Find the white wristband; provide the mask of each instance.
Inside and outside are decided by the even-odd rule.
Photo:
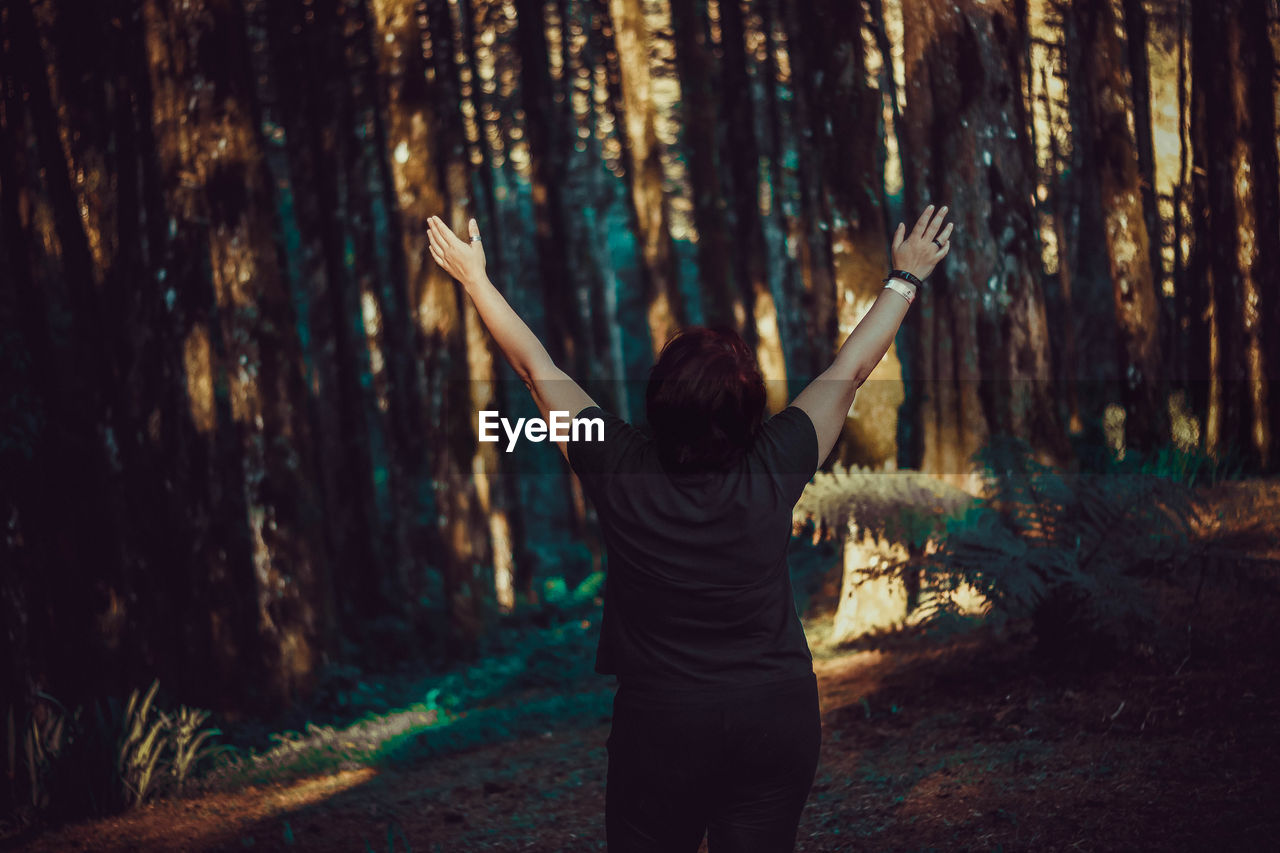
[[[915,287],[897,279],[891,279],[885,284],[885,288],[890,289],[899,294],[910,304],[914,299],[916,290]]]

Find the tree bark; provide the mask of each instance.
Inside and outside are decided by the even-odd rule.
[[[572,375],[581,375],[579,369],[587,360],[587,355],[579,351],[583,333],[574,301],[568,262],[562,238],[567,231],[563,195],[569,146],[565,140],[567,121],[563,108],[554,100],[549,70],[550,61],[544,26],[543,3],[539,0],[520,0],[516,4],[517,17],[516,38],[520,59],[520,79],[522,100],[526,117],[525,127],[531,164],[539,271],[545,295],[550,338],[547,342],[549,353]]]
[[[179,217],[197,221],[209,231],[214,292],[208,336],[232,363],[228,367],[231,421],[215,426],[238,435],[247,516],[239,522],[249,527],[253,547],[251,563],[240,568],[242,605],[251,609],[265,677],[255,687],[262,702],[279,705],[309,690],[319,664],[324,564],[321,509],[311,501],[316,493],[311,448],[301,369],[301,349],[276,212],[275,186],[263,156],[260,111],[249,52],[245,16],[239,2],[202,10],[157,5],[153,14],[158,38],[156,49],[168,52],[172,62],[159,85],[171,87],[172,105],[182,112],[182,125],[169,130],[187,135],[173,162],[190,177],[175,195]]]
[[[685,310],[680,292],[669,224],[668,202],[664,191],[663,150],[657,137],[649,61],[649,38],[642,5],[628,0],[609,0],[619,62],[623,108],[621,116],[628,140],[627,153],[633,203],[636,211],[641,252],[648,275],[649,324],[655,357],[670,337],[685,321]]]
[[[738,258],[734,273],[741,291],[746,316],[741,331],[749,346],[758,350],[760,342],[755,320],[755,309],[760,293],[768,293],[767,268],[764,252],[764,233],[759,207],[759,148],[755,132],[755,111],[747,62],[743,16],[739,0],[720,3],[722,48],[721,89],[725,113],[725,144],[730,177],[730,208],[732,212],[732,236]]]
[[[41,28],[29,3],[13,3],[0,21],[4,125],[0,150],[5,252],[14,279],[4,287],[33,370],[33,385],[46,425],[31,436],[31,467],[23,466],[29,479],[17,479],[17,498],[26,559],[14,564],[28,609],[20,642],[32,655],[11,678],[25,688],[13,695],[20,704],[39,688],[75,703],[117,688],[124,680],[119,645],[139,640],[126,624],[110,622],[104,632],[101,617],[128,596],[131,565],[121,522],[126,513],[119,456],[112,454],[125,416],[110,406],[121,394],[115,358],[129,331],[108,324],[101,298],[102,273],[92,251],[75,183],[76,162],[102,154],[70,134],[65,148],[59,134],[70,109],[56,102],[49,75],[57,79],[57,66],[50,62]],[[104,81],[94,79],[77,89],[75,107],[90,103]],[[93,119],[76,113],[77,125]]]
[[[1192,233],[1191,250],[1188,258],[1181,304],[1185,306],[1184,321],[1186,325],[1186,375],[1194,410],[1200,418],[1202,447],[1209,449],[1210,412],[1218,406],[1214,399],[1215,348],[1212,287],[1210,260],[1213,250],[1209,219],[1208,159],[1209,155],[1206,85],[1196,76],[1207,73],[1204,68],[1195,69],[1197,61],[1203,66],[1204,60],[1191,32],[1195,26],[1193,14],[1197,0],[1188,0],[1189,83],[1188,128],[1190,158],[1189,171],[1189,202]]]
[[[1187,37],[1187,0],[1175,0],[1177,56],[1176,75],[1177,94],[1178,172],[1173,188],[1173,249],[1174,253],[1173,276],[1173,328],[1169,331],[1167,350],[1172,354],[1175,374],[1185,394],[1188,380],[1189,332],[1192,325],[1189,295],[1190,285],[1188,275],[1189,253],[1184,251],[1183,239],[1190,209],[1190,190],[1189,89]]]
[[[1053,124],[1052,106],[1046,70],[1041,68],[1046,105],[1050,155],[1046,182],[1050,187],[1054,231],[1058,249],[1057,274],[1060,319],[1056,325],[1051,325],[1051,331],[1057,329],[1061,339],[1061,361],[1056,374],[1066,393],[1067,403],[1068,432],[1076,435],[1084,429],[1081,417],[1078,385],[1076,336],[1073,319],[1077,314],[1072,295],[1073,271],[1071,265],[1071,255],[1067,250],[1068,243],[1066,221],[1072,214],[1066,195],[1066,182],[1062,173],[1064,161]]]
[[[948,475],[968,475],[970,455],[993,434],[1024,435],[1041,457],[1061,462],[1068,452],[1054,403],[1046,320],[1039,280],[1039,250],[1030,198],[1032,161],[1017,70],[1019,48],[1011,3],[930,0],[903,6],[908,103],[903,117],[909,209],[921,210],[930,202],[949,204],[957,230],[951,253],[920,293],[915,310],[916,342],[914,385],[919,396],[919,441],[913,462],[924,471]]]
[[[1269,462],[1271,421],[1263,353],[1269,351],[1260,310],[1265,293],[1276,290],[1275,268],[1267,269],[1260,261],[1275,260],[1276,194],[1275,110],[1272,84],[1251,82],[1251,78],[1274,70],[1261,4],[1230,0],[1222,3],[1192,2],[1192,76],[1201,109],[1196,117],[1203,122],[1196,139],[1203,147],[1206,203],[1204,215],[1208,273],[1211,280],[1210,397],[1206,432],[1207,446],[1214,450],[1235,450],[1249,463]],[[1274,300],[1268,299],[1267,311],[1274,312]]]
[[[814,312],[820,325],[813,334],[826,335],[827,323],[834,322],[831,340],[833,348],[841,344],[882,289],[888,268],[887,205],[884,186],[885,135],[898,130],[887,126],[882,114],[888,99],[892,115],[896,113],[896,95],[887,34],[880,81],[882,92],[870,85],[861,11],[842,3],[823,0],[815,16],[796,14],[800,43],[808,57],[804,65],[794,65],[798,87],[803,84],[802,67],[809,70],[811,85],[807,100],[815,161],[811,174],[821,217],[819,229],[809,229],[810,237],[820,236],[827,241],[834,274],[834,316],[827,320],[821,307]],[[905,350],[895,342],[873,379],[861,388],[854,408],[858,414],[848,418],[835,454],[844,464],[879,465],[896,457],[904,388],[894,373]],[[870,24],[878,39],[884,27],[880,2],[872,2]],[[823,347],[815,353],[820,362],[834,354]]]
[[[400,602],[416,601],[424,593],[416,557],[434,537],[434,527],[427,518],[420,484],[430,476],[425,447],[425,380],[419,355],[420,334],[411,311],[407,265],[410,252],[402,250],[413,237],[405,232],[397,183],[393,174],[396,146],[389,143],[389,125],[404,118],[391,102],[381,60],[389,47],[382,30],[375,25],[371,4],[382,10],[391,5],[380,0],[364,0],[345,8],[352,19],[347,46],[350,67],[355,71],[354,101],[359,105],[355,126],[361,128],[354,143],[360,147],[361,183],[368,184],[369,227],[365,233],[368,253],[374,257],[377,276],[364,286],[364,293],[376,306],[376,339],[383,358],[382,383],[387,406],[388,440],[383,465],[388,470],[389,552],[394,555],[391,569]],[[402,604],[397,609],[400,618],[410,618],[410,608]],[[414,11],[414,2],[403,3],[406,12]],[[417,243],[425,244],[425,235]]]
[[[1252,266],[1255,292],[1259,298],[1253,323],[1262,339],[1260,347],[1261,362],[1253,377],[1256,408],[1254,414],[1254,434],[1262,468],[1274,472],[1280,469],[1280,452],[1277,448],[1276,430],[1280,428],[1280,152],[1276,146],[1280,134],[1280,119],[1277,115],[1277,47],[1268,34],[1280,36],[1280,28],[1273,23],[1268,30],[1267,13],[1261,4],[1246,4],[1241,21],[1242,49],[1254,71],[1248,72],[1242,115],[1247,118],[1253,214],[1253,247]]]
[[[321,0],[308,8],[299,2],[264,2],[267,41],[276,83],[280,91],[279,120],[289,168],[300,245],[295,251],[300,276],[309,283],[303,304],[301,323],[309,332],[306,356],[313,373],[312,394],[317,396],[318,434],[324,481],[325,513],[333,547],[334,589],[344,633],[355,640],[374,618],[397,606],[390,602],[393,572],[384,527],[377,511],[374,448],[385,443],[373,393],[368,338],[363,324],[359,277],[366,270],[354,248],[360,240],[349,229],[366,216],[351,191],[349,142],[352,126],[345,56],[338,40],[336,0]]]
[[[1143,0],[1123,0],[1122,4],[1137,153],[1137,166],[1141,188],[1143,212],[1149,237],[1150,260],[1156,297],[1158,302],[1163,298],[1164,272],[1162,250],[1162,229],[1156,197],[1154,146],[1151,101],[1150,65],[1147,52],[1148,36],[1148,18]]]
[[[1126,410],[1125,444],[1149,451],[1167,439],[1168,428],[1162,391],[1163,375],[1156,282],[1158,268],[1153,268],[1143,191],[1138,142],[1128,128],[1129,92],[1115,15],[1110,0],[1076,0],[1070,7],[1077,36],[1090,46],[1087,51],[1073,51],[1073,58],[1084,65],[1073,77],[1081,83],[1070,95],[1079,101],[1083,123],[1075,126],[1076,133],[1092,136],[1088,149],[1096,160],[1091,172],[1098,177],[1100,210],[1083,210],[1081,215],[1103,221],[1115,312],[1121,388]]]
[[[681,86],[681,102],[695,225],[698,232],[698,255],[699,282],[704,294],[703,312],[707,322],[742,328],[746,315],[741,292],[734,286],[721,176],[722,168],[718,139],[719,127],[719,99],[713,96],[715,88],[712,50],[707,41],[705,22],[707,12],[705,0],[672,3],[672,21]]]
[[[1073,371],[1083,425],[1090,439],[1102,442],[1105,408],[1112,403],[1123,401],[1123,367],[1119,357],[1123,352],[1117,327],[1116,288],[1111,269],[1106,225],[1102,216],[1100,161],[1090,123],[1089,99],[1085,95],[1091,90],[1089,41],[1069,3],[1060,1],[1057,5],[1062,21],[1062,47],[1066,81],[1066,105],[1069,124],[1070,149],[1064,164],[1066,170],[1056,189],[1064,209],[1063,224],[1066,238],[1058,250],[1070,266],[1073,311],[1063,321],[1070,324],[1077,352],[1090,354],[1076,364],[1062,364],[1062,371]]]
[[[801,14],[795,4],[786,3],[780,11],[787,38],[794,118],[792,135],[797,153],[797,186],[799,194],[796,241],[799,247],[799,268],[804,277],[802,290],[792,296],[794,310],[801,320],[791,334],[801,333],[808,344],[803,350],[804,362],[791,361],[791,371],[800,388],[829,365],[835,349],[839,346],[837,314],[838,296],[834,264],[832,211],[824,185],[830,153],[824,131],[828,105],[823,100],[823,84],[834,71],[830,66],[852,49],[861,56],[860,9],[815,9],[813,14]]]
[[[521,505],[516,472],[505,470],[494,444],[480,444],[479,448],[489,480],[489,526],[495,561],[495,588],[500,608],[514,606],[516,597],[523,595],[527,601],[532,590],[532,567],[526,539],[525,508]],[[476,216],[486,247],[486,255],[495,280],[505,293],[511,293],[517,277],[512,272],[511,261],[517,253],[508,251],[506,230],[501,223],[495,185],[495,157],[487,127],[481,121],[478,141],[481,163],[472,169],[480,188],[475,200]],[[479,380],[478,397],[483,398],[486,388],[491,395],[484,406],[484,399],[475,399],[476,407],[506,411],[512,397],[525,392],[489,334],[481,332],[483,343],[478,351],[483,377],[473,375],[473,382]],[[495,100],[486,94],[479,65],[476,61],[475,14],[471,0],[460,0],[457,34],[472,81],[471,96],[478,116],[488,115]],[[472,306],[467,313],[467,323],[474,324],[478,320]],[[457,93],[459,111],[463,110],[462,92]],[[506,586],[513,597],[508,604]]]

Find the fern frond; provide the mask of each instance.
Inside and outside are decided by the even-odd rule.
[[[812,518],[820,535],[840,537],[851,533],[879,538],[917,547],[941,534],[948,519],[960,513],[975,500],[971,496],[933,477],[917,471],[885,471],[856,466],[846,468],[838,464],[828,472],[818,472],[795,507],[793,518],[798,525]]]
[[[945,599],[963,580],[985,595],[994,609],[1011,618],[1033,616],[1058,607],[1077,612],[1067,622],[1105,631],[1127,622],[1149,620],[1151,611],[1135,578],[1147,572],[1176,570],[1186,560],[1195,527],[1204,511],[1190,487],[1169,478],[1140,474],[1062,474],[1038,462],[1026,442],[1002,437],[981,448],[974,458],[982,464],[986,483],[985,500],[949,523],[940,549],[920,562],[925,593]],[[1043,620],[1043,624],[1061,627],[1063,621]]]

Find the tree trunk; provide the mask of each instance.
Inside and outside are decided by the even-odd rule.
[[[374,448],[385,445],[372,386],[368,338],[362,318],[359,277],[364,271],[353,248],[358,241],[348,228],[364,217],[350,191],[348,140],[352,130],[346,64],[341,45],[336,39],[337,11],[332,0],[314,3],[264,2],[269,53],[279,94],[279,119],[288,162],[300,245],[295,251],[299,273],[309,285],[304,296],[301,323],[310,333],[306,358],[314,374],[311,393],[317,396],[318,432],[326,508],[335,564],[334,589],[344,627],[352,638],[391,607],[392,568],[377,507]]]
[[[1184,322],[1186,326],[1186,381],[1191,393],[1192,407],[1201,420],[1202,448],[1209,449],[1209,425],[1211,413],[1218,405],[1213,398],[1215,388],[1213,382],[1215,358],[1214,322],[1210,258],[1213,252],[1209,224],[1208,158],[1209,154],[1206,87],[1196,76],[1207,72],[1194,68],[1197,62],[1204,63],[1203,57],[1197,59],[1198,47],[1188,34],[1190,77],[1187,133],[1189,138],[1190,163],[1188,172],[1190,217],[1192,232],[1191,248],[1184,277],[1186,285],[1179,301],[1184,307]],[[1195,25],[1188,8],[1188,30]],[[1198,0],[1186,0],[1192,8]]]
[[[376,338],[384,364],[381,378],[386,401],[389,443],[382,463],[388,473],[388,550],[392,554],[394,585],[399,596],[397,615],[407,620],[411,614],[407,603],[419,599],[424,591],[417,559],[436,534],[420,486],[431,475],[427,465],[425,439],[425,384],[419,352],[420,336],[411,305],[407,265],[411,252],[403,250],[414,238],[405,231],[397,182],[393,174],[396,146],[390,143],[388,124],[404,120],[390,100],[383,63],[388,47],[383,30],[376,26],[371,5],[382,11],[391,5],[385,0],[363,0],[346,8],[352,20],[346,48],[355,81],[354,100],[360,106],[356,118],[362,183],[368,185],[369,223],[366,252],[374,257],[377,276],[363,287],[364,297],[375,305]],[[405,14],[411,14],[416,4],[404,1]],[[416,239],[419,248],[427,243],[424,233]]]
[[[169,85],[183,124],[173,132],[190,134],[177,155],[177,166],[191,176],[186,191],[178,191],[179,217],[197,220],[208,227],[215,294],[209,333],[233,364],[228,371],[232,423],[217,425],[239,434],[247,516],[239,522],[249,527],[253,546],[251,564],[241,567],[243,606],[251,606],[266,677],[257,686],[264,702],[285,703],[310,688],[319,661],[317,653],[324,610],[320,594],[324,575],[320,509],[315,504],[310,431],[305,416],[300,347],[281,238],[277,231],[274,185],[263,155],[260,115],[242,7],[233,3],[206,10],[156,8],[154,24],[166,33],[156,47],[169,53],[173,63],[159,85]]]
[[[1137,164],[1145,223],[1149,237],[1149,250],[1154,292],[1158,303],[1163,299],[1164,273],[1162,249],[1162,226],[1157,205],[1151,95],[1150,66],[1147,49],[1148,39],[1148,18],[1143,0],[1122,0],[1123,22],[1125,33],[1137,156]]]
[[[861,10],[833,0],[824,0],[817,15],[796,15],[800,45],[814,45],[805,51],[811,84],[806,103],[811,113],[807,131],[812,135],[815,165],[811,172],[821,217],[819,229],[808,229],[811,237],[820,236],[830,243],[830,256],[834,269],[834,316],[828,321],[821,309],[814,311],[821,325],[813,333],[830,342],[832,349],[820,348],[814,355],[828,362],[881,291],[890,260],[886,230],[887,202],[884,189],[885,135],[891,132],[882,115],[887,98],[896,106],[892,66],[883,67],[879,85],[889,87],[885,94],[868,84],[868,65]],[[905,394],[900,378],[902,348],[894,343],[872,378],[861,388],[835,455],[845,464],[878,465],[897,456],[900,410]],[[878,38],[884,27],[879,2],[871,3],[872,27]],[[794,65],[798,87],[803,84],[800,65]],[[891,54],[886,52],[882,60],[892,63]]]
[[[768,292],[763,230],[759,207],[759,152],[756,134],[751,80],[748,72],[743,15],[739,0],[720,3],[722,48],[723,52],[720,82],[724,108],[725,142],[730,178],[729,206],[732,212],[732,239],[736,248],[737,264],[734,271],[746,310],[746,320],[741,331],[749,346],[758,350],[760,342],[755,320],[755,312],[759,294]]]
[[[516,46],[519,54],[521,98],[526,117],[523,125],[528,142],[537,252],[549,339],[544,340],[550,354],[570,376],[585,377],[591,357],[587,324],[576,294],[566,242],[571,219],[565,196],[569,173],[568,159],[574,147],[567,136],[571,122],[561,101],[556,98],[549,69],[551,60],[545,30],[544,3],[539,0],[517,0]],[[568,468],[562,466],[564,490],[554,495],[541,495],[540,501],[551,497],[556,506],[562,494],[568,502],[567,512],[556,519],[556,523],[566,523],[571,535],[580,536],[585,533],[586,505],[580,483]],[[644,281],[651,272],[647,266],[639,273]]]
[[[1100,165],[1086,93],[1092,90],[1089,68],[1092,61],[1088,39],[1069,3],[1058,3],[1062,21],[1062,42],[1070,147],[1063,176],[1055,190],[1061,195],[1065,241],[1059,247],[1060,256],[1065,257],[1071,270],[1072,312],[1063,320],[1070,325],[1077,352],[1089,355],[1076,364],[1063,364],[1062,371],[1074,371],[1081,416],[1090,440],[1102,441],[1104,413],[1107,405],[1123,401],[1123,368],[1119,356],[1124,352],[1117,329],[1116,288],[1111,269],[1106,223],[1099,213],[1102,209]]]
[[[1274,106],[1255,119],[1250,111],[1266,98],[1251,96],[1250,77],[1266,73],[1258,63],[1266,53],[1264,39],[1253,32],[1266,21],[1258,4],[1237,0],[1219,3],[1192,2],[1192,76],[1203,108],[1197,116],[1204,123],[1196,139],[1202,141],[1207,205],[1202,212],[1206,222],[1207,262],[1212,297],[1210,402],[1206,431],[1207,446],[1214,451],[1235,450],[1249,463],[1259,463],[1269,452],[1269,406],[1262,362],[1264,343],[1259,311],[1262,284],[1275,282],[1274,269],[1267,271],[1259,265],[1259,245],[1270,242],[1259,229],[1258,214],[1270,219],[1270,238],[1275,238],[1275,200],[1258,203],[1260,194],[1275,192]],[[1269,140],[1258,146],[1259,137],[1269,134]],[[1259,185],[1259,175],[1272,186]]]
[[[629,0],[609,0],[619,60],[623,107],[622,116],[627,139],[628,167],[632,175],[631,188],[637,219],[641,252],[648,275],[649,324],[655,356],[669,338],[684,322],[685,312],[679,287],[668,219],[668,202],[664,191],[663,150],[657,138],[649,61],[649,35],[642,6]]]
[[[488,521],[494,556],[494,587],[500,608],[506,610],[515,606],[517,596],[530,597],[532,577],[526,539],[525,510],[521,505],[516,472],[504,470],[496,444],[478,444],[488,480]],[[512,273],[513,252],[508,251],[507,235],[500,221],[495,184],[495,158],[488,130],[481,124],[478,140],[480,163],[473,170],[479,188],[474,205],[492,275],[504,293],[511,293],[517,277]],[[512,396],[526,393],[489,334],[480,330],[475,337],[482,339],[474,360],[483,376],[473,375],[475,407],[506,411]],[[471,78],[471,97],[479,116],[488,115],[496,98],[486,95],[479,65],[476,61],[475,13],[470,0],[460,2],[458,37]],[[479,320],[472,305],[467,312],[469,328]],[[463,109],[462,91],[458,89],[457,98],[459,112]]]
[[[47,244],[35,230],[34,213],[45,205],[38,182],[40,164],[28,162],[33,134],[25,107],[32,102],[27,92],[44,81],[30,78],[45,71],[42,52],[31,36],[36,23],[15,10],[0,20],[0,94],[3,98],[3,120],[0,129],[0,251],[3,268],[0,285],[5,387],[18,405],[20,387],[28,389],[29,405],[23,417],[4,424],[16,441],[0,457],[7,475],[0,479],[0,499],[11,526],[3,541],[6,568],[0,581],[5,630],[0,688],[19,721],[39,690],[81,699],[101,685],[84,679],[79,686],[60,669],[89,653],[95,682],[109,660],[91,627],[102,595],[89,578],[90,572],[116,575],[119,568],[110,533],[109,496],[95,433],[88,377],[76,369],[75,338],[64,346],[52,321],[66,310],[43,274],[57,261],[36,250]],[[72,529],[60,517],[64,512],[83,522]]]
[[[626,131],[626,110],[622,88],[622,73],[619,53],[614,40],[602,34],[615,32],[610,0],[593,0],[600,24],[605,82],[608,94],[606,101],[613,120],[614,133],[620,152],[615,163],[622,179],[627,217],[626,228],[629,234],[638,233],[640,227],[636,205],[629,200],[634,199],[634,169],[627,166],[632,163],[630,136]],[[648,280],[650,275],[647,264],[635,264],[633,274],[640,287],[619,287],[616,294],[617,320],[628,377],[643,376],[653,362],[653,354],[658,344],[654,343],[649,318],[653,289]],[[642,382],[627,382],[624,389],[630,411],[637,413],[644,411],[644,387]],[[628,342],[643,339],[645,344],[642,355]]]
[[[681,103],[695,224],[698,234],[698,255],[699,283],[704,294],[703,311],[707,322],[743,328],[746,316],[741,293],[734,285],[730,259],[731,254],[721,181],[722,167],[719,149],[719,99],[714,96],[713,59],[705,28],[706,1],[672,3],[672,22],[681,87]]]
[[[578,349],[584,337],[573,295],[568,261],[563,241],[567,228],[563,197],[568,152],[570,148],[565,139],[567,119],[554,98],[549,70],[550,61],[544,26],[543,3],[539,0],[517,0],[517,46],[520,56],[520,83],[531,167],[539,270],[547,306],[547,321],[550,333],[547,345],[551,356],[572,375],[580,375],[580,368],[589,358]]]
[[[1082,216],[1103,221],[1118,336],[1118,361],[1123,398],[1126,410],[1125,443],[1149,451],[1167,439],[1167,420],[1161,387],[1163,376],[1156,283],[1158,268],[1153,268],[1139,160],[1134,154],[1137,142],[1128,127],[1129,93],[1125,72],[1126,65],[1110,0],[1076,0],[1070,7],[1077,36],[1090,46],[1087,51],[1073,51],[1072,58],[1084,65],[1072,77],[1080,84],[1070,95],[1079,101],[1083,123],[1075,125],[1076,136],[1087,133],[1092,137],[1088,149],[1096,160],[1090,173],[1098,175],[1099,210],[1083,209]]]
[[[25,558],[14,566],[27,608],[20,642],[32,655],[10,679],[21,683],[13,699],[24,703],[33,689],[42,689],[71,704],[118,688],[125,680],[123,646],[139,642],[129,623],[110,618],[129,597],[134,566],[123,531],[129,508],[123,498],[127,485],[117,444],[128,414],[112,404],[122,396],[117,357],[133,331],[112,323],[122,309],[102,304],[102,271],[86,228],[103,223],[81,215],[79,166],[93,159],[99,168],[85,176],[106,180],[100,134],[80,140],[67,125],[107,124],[99,114],[105,77],[78,78],[71,104],[56,103],[49,74],[59,81],[57,66],[50,61],[31,3],[14,3],[0,22],[5,141],[0,147],[5,253],[14,278],[2,291],[16,318],[45,423],[30,435],[31,466],[14,467]],[[104,257],[111,251],[100,239],[96,244]],[[92,65],[96,51],[77,58]]]
[[[1057,247],[1057,280],[1059,288],[1059,322],[1051,327],[1051,333],[1056,330],[1061,338],[1061,356],[1059,368],[1056,374],[1067,394],[1068,431],[1074,435],[1084,430],[1080,412],[1078,364],[1075,329],[1073,319],[1078,313],[1073,303],[1072,291],[1073,273],[1070,254],[1067,250],[1068,243],[1066,221],[1072,213],[1066,194],[1066,182],[1062,173],[1064,161],[1053,122],[1052,106],[1046,70],[1041,68],[1045,96],[1050,156],[1045,181],[1050,187],[1054,233]]]
[[[1025,188],[1031,185],[1032,164],[1021,85],[1016,75],[1019,48],[1011,3],[932,0],[903,6],[908,103],[903,117],[909,210],[921,210],[930,202],[949,204],[957,234],[952,251],[920,293],[915,309],[916,371],[912,380],[919,392],[920,440],[916,462],[922,470],[943,475],[967,475],[970,455],[993,434],[1024,435],[1041,457],[1060,462],[1066,457],[1065,439],[1053,401],[1046,319],[1039,281],[1039,250],[1031,203]]]
[[[1276,445],[1276,430],[1280,428],[1280,149],[1280,122],[1277,115],[1277,44],[1268,37],[1267,14],[1261,3],[1245,5],[1241,22],[1241,47],[1253,70],[1245,70],[1246,90],[1242,113],[1247,120],[1250,167],[1253,215],[1252,265],[1255,294],[1259,297],[1255,316],[1249,317],[1261,337],[1260,362],[1251,378],[1255,395],[1254,434],[1262,466],[1273,472],[1280,470],[1280,452]],[[1280,37],[1280,26],[1271,25],[1270,35]]]
[[[1173,323],[1168,335],[1166,350],[1171,354],[1174,372],[1185,395],[1189,376],[1189,331],[1192,326],[1189,295],[1190,281],[1187,274],[1189,257],[1183,246],[1184,230],[1188,224],[1190,204],[1190,160],[1187,37],[1187,0],[1175,0],[1177,57],[1176,72],[1177,98],[1178,170],[1173,189],[1173,310]]]
[[[826,105],[822,100],[822,89],[835,64],[851,50],[861,56],[860,9],[814,9],[815,15],[801,14],[795,4],[786,3],[780,11],[787,38],[794,118],[792,135],[797,154],[797,186],[800,201],[796,223],[800,273],[804,276],[802,289],[791,297],[791,310],[800,317],[791,334],[803,336],[808,345],[803,349],[804,361],[791,360],[791,373],[800,388],[829,366],[839,341],[837,316],[838,296],[834,266],[832,209],[823,184],[829,162],[825,134]]]
[[[733,240],[738,249],[739,265],[735,271],[747,310],[748,322],[742,330],[744,339],[755,352],[766,380],[767,405],[770,411],[781,409],[787,402],[786,367],[777,319],[778,307],[771,289],[768,259],[766,249],[769,234],[761,209],[761,156],[754,99],[755,82],[750,71],[750,59],[746,49],[749,36],[742,2],[724,2],[720,4],[722,43],[721,85],[726,103],[725,131],[731,180],[730,205],[733,212]]]

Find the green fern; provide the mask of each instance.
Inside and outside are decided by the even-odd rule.
[[[884,471],[855,466],[846,468],[836,463],[830,472],[818,472],[804,492],[793,513],[793,519],[798,527],[811,519],[819,536],[842,536],[848,534],[886,539],[919,550],[944,532],[947,520],[961,514],[975,501],[972,496],[935,478],[917,471]]]
[[[159,681],[154,681],[144,694],[134,690],[123,707],[116,699],[99,700],[70,712],[52,697],[38,691],[33,698],[34,703],[23,723],[15,706],[8,709],[5,724],[6,767],[13,797],[22,799],[24,809],[70,819],[107,814],[142,803],[163,789],[181,791],[205,760],[234,748],[210,743],[221,731],[205,727],[210,712],[183,707],[171,715],[154,707]]]
[[[1039,462],[1025,440],[1005,437],[992,439],[973,456],[985,479],[982,500],[915,471],[886,472],[838,467],[816,476],[795,509],[797,526],[812,518],[820,536],[875,536],[906,547],[906,560],[882,560],[861,569],[866,578],[892,576],[904,579],[919,577],[918,618],[930,628],[972,619],[957,601],[961,591],[977,590],[988,602],[984,616],[996,624],[1028,618],[1046,650],[1065,649],[1088,637],[1120,642],[1151,623],[1152,614],[1140,581],[1144,576],[1175,572],[1188,563],[1193,532],[1203,512],[1187,477],[1155,475],[1132,469],[1098,474],[1065,474]]]
[[[49,805],[51,789],[57,761],[68,741],[68,721],[70,717],[65,708],[52,697],[40,692],[37,697],[43,701],[44,714],[38,713],[40,706],[32,710],[23,737],[24,762],[27,772],[31,807],[43,809]],[[10,779],[14,776],[14,742],[13,710],[9,709]]]
[[[1188,561],[1193,530],[1203,510],[1190,486],[1166,477],[1138,474],[1063,474],[1037,462],[1026,442],[1009,438],[991,441],[975,455],[987,479],[987,498],[950,524],[940,549],[918,561],[936,609],[946,613],[948,595],[963,581],[976,587],[1002,618],[1030,617],[1039,640],[1046,649],[1068,650],[1077,642],[1102,638],[1113,645],[1128,640],[1133,632],[1151,624],[1151,612],[1140,583],[1141,577],[1178,571]]]
[[[164,715],[155,712],[152,706],[159,684],[157,678],[142,697],[136,689],[132,692],[125,709],[123,720],[123,730],[117,753],[117,772],[124,787],[126,804],[130,806],[140,804],[153,792],[160,776],[158,770],[166,741],[164,737],[168,723]]]
[[[181,706],[175,715],[161,714],[168,736],[166,744],[172,754],[168,764],[169,776],[177,790],[181,792],[187,780],[203,760],[228,748],[207,743],[222,733],[220,729],[203,727],[211,712]]]
[[[1197,445],[1186,446],[1171,442],[1148,451],[1128,450],[1122,460],[1110,459],[1108,471],[1146,474],[1175,480],[1190,486],[1202,485],[1213,486],[1225,481],[1241,479],[1245,471],[1245,460],[1238,448],[1231,446],[1217,452],[1211,452]]]

